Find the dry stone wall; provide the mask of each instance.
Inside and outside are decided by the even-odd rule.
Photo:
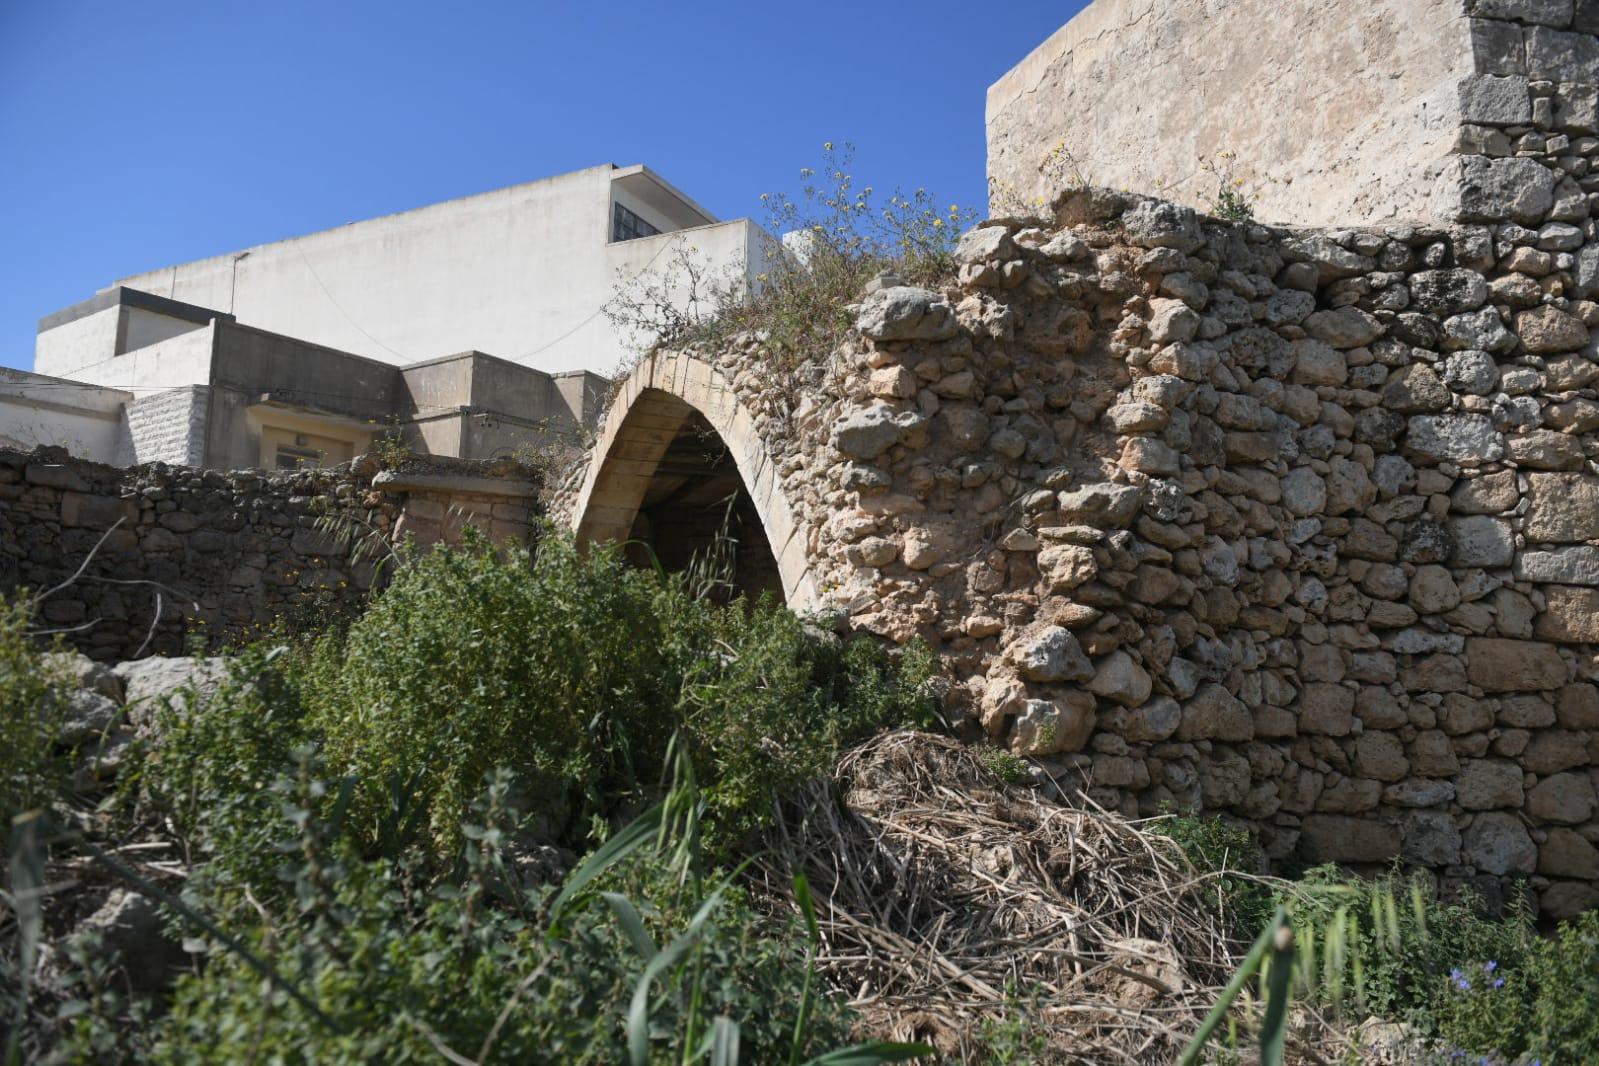
[[[1378,865],[1397,859],[1498,898],[1514,883],[1528,883],[1546,914],[1563,915],[1599,903],[1599,473],[1599,351],[1595,345],[1594,138],[1545,137],[1510,160],[1538,170],[1501,188],[1515,202],[1532,182],[1550,193],[1512,223],[1293,231],[1209,220],[1171,203],[1091,189],[1064,196],[1052,221],[993,219],[961,240],[959,281],[936,293],[880,278],[858,306],[859,341],[802,370],[798,389],[780,390],[756,340],[701,357],[662,354],[648,371],[657,389],[705,377],[749,418],[797,525],[819,598],[852,626],[900,642],[919,636],[941,651],[951,680],[950,704],[972,727],[1130,815],[1189,808],[1227,814],[1254,826],[1274,859]]]
[[[499,540],[526,540],[535,511],[536,484],[515,464],[432,460],[416,471],[380,471],[368,460],[329,470],[219,472],[154,463],[123,469],[72,459],[58,448],[28,453],[0,450],[0,592],[43,591],[66,581],[88,560],[80,577],[38,604],[39,626],[61,632],[70,645],[99,660],[129,659],[141,654],[184,654],[192,636],[214,645],[253,635],[279,622],[311,628],[359,610],[373,584],[375,553],[359,550],[358,538],[370,532],[396,542],[408,536],[422,544],[457,540],[468,522]],[[318,526],[318,518],[331,512],[345,515],[357,537],[336,537]]]

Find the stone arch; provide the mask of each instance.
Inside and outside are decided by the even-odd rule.
[[[754,418],[739,401],[729,381],[709,363],[677,352],[645,358],[620,387],[603,422],[571,514],[578,543],[622,541],[629,538],[668,451],[688,424],[702,418],[725,446],[759,521],[776,564],[785,602],[798,611],[820,603],[806,536],[782,488],[773,457],[758,434]]]

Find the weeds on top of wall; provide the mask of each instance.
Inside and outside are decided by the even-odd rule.
[[[874,276],[887,272],[908,283],[935,286],[954,274],[953,252],[958,234],[979,217],[975,209],[945,203],[925,188],[895,191],[883,199],[875,187],[858,180],[854,172],[854,145],[826,142],[819,166],[801,169],[799,194],[766,193],[761,198],[768,238],[765,250],[766,269],[745,285],[746,263],[729,264],[719,269],[681,245],[661,270],[621,280],[606,313],[614,327],[640,340],[641,355],[658,347],[721,350],[742,336],[758,338],[779,376],[832,351],[852,327],[851,305]]]

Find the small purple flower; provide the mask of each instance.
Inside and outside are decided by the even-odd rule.
[[[1497,969],[1498,965],[1497,961],[1493,960],[1489,960],[1483,967],[1484,973],[1491,974]]]
[[[1450,980],[1458,991],[1464,992],[1471,990],[1471,983],[1459,968],[1453,968],[1450,972]]]

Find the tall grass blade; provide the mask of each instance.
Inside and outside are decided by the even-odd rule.
[[[612,866],[655,837],[663,815],[663,805],[658,804],[614,835],[568,875],[561,891],[551,905],[549,935],[554,936],[559,930],[559,919],[588,884]]]
[[[629,1058],[633,1066],[649,1066],[649,992],[656,978],[675,965],[696,946],[711,915],[720,905],[733,882],[734,874],[722,880],[698,910],[683,933],[649,959],[635,987],[628,1013],[627,1028]]]
[[[34,969],[43,926],[43,911],[40,900],[45,879],[45,847],[40,835],[42,816],[39,812],[28,812],[13,819],[10,836],[9,857],[11,876],[11,904],[17,917],[19,933],[19,983],[16,1014],[7,1036],[4,1061],[7,1066],[16,1066],[20,1061],[20,1040],[26,1017]]]
[[[1285,923],[1276,929],[1272,944],[1272,953],[1266,963],[1265,988],[1265,1009],[1260,1032],[1261,1066],[1281,1066],[1285,1053],[1291,980],[1295,955],[1293,929]]]
[[[739,1062],[740,1031],[738,1024],[726,1016],[719,1016],[713,1021],[709,1066],[738,1066]]]
[[[658,947],[647,930],[636,908],[628,898],[620,894],[611,892],[602,892],[601,896],[611,908],[629,942],[642,959],[648,960],[657,953]]]
[[[1195,1066],[1204,1048],[1226,1016],[1233,1003],[1259,969],[1269,950],[1273,948],[1278,931],[1284,927],[1287,921],[1286,910],[1280,905],[1270,922],[1254,943],[1242,963],[1220,995],[1217,1002],[1179,1058],[1179,1066]],[[1293,957],[1290,949],[1286,957]]]

